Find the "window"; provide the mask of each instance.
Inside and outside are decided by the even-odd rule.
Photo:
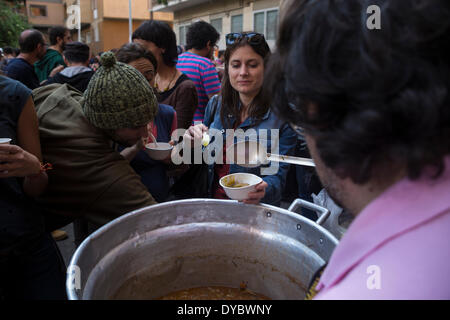
[[[212,26],[216,29],[219,34],[222,34],[222,18],[218,18],[216,19],[212,19],[210,22]]]
[[[234,33],[239,33],[243,31],[243,15],[236,15],[231,17],[231,32]]]
[[[91,32],[87,32],[86,35],[86,43],[88,44],[92,43],[92,39]]]
[[[30,15],[33,17],[46,17],[47,15],[47,6],[39,5],[30,5]]]
[[[254,13],[254,30],[259,33],[261,33],[265,35],[266,40],[276,40],[277,35],[278,23],[278,13],[279,15],[278,9],[274,9],[270,10],[260,11]]]
[[[180,26],[179,29],[179,41],[180,45],[185,45],[186,43],[186,26]]]
[[[276,40],[277,33],[278,27],[278,10],[267,11],[267,17],[266,24],[267,28],[266,35],[268,40]]]
[[[182,45],[186,45],[186,35],[189,25],[190,24],[179,25],[179,44]]]
[[[265,34],[265,13],[263,12],[259,12],[261,13],[255,13],[254,18],[254,31],[263,34]]]
[[[100,41],[99,30],[98,25],[94,24],[96,25],[93,25],[94,33],[94,42],[98,42]]]

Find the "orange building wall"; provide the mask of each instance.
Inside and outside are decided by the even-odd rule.
[[[103,51],[110,50],[114,48],[120,48],[121,46],[129,41],[129,27],[128,20],[122,20],[104,19],[101,25],[101,31],[103,42]],[[133,20],[133,31],[137,29],[141,25],[143,21],[137,21]]]
[[[28,22],[33,25],[40,26],[40,25],[45,26],[52,26],[65,25],[63,3],[54,3],[34,1],[27,1],[26,3],[28,19]],[[31,16],[30,11],[30,5],[34,5],[45,6],[47,7],[47,17],[35,17]]]
[[[111,18],[128,19],[129,15],[129,4],[128,0],[103,0],[103,18]],[[132,0],[132,15],[134,19],[146,20],[150,18],[150,14],[148,6],[148,0]]]

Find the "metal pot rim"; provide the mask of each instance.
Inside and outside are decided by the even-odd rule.
[[[294,212],[278,207],[266,204],[254,205],[245,204],[234,200],[199,199],[198,199],[189,199],[185,200],[181,200],[162,203],[149,206],[138,209],[123,215],[106,224],[87,237],[79,246],[76,250],[71,259],[67,270],[66,289],[69,300],[79,300],[80,298],[77,293],[75,288],[71,285],[73,280],[71,276],[75,266],[77,266],[77,262],[80,258],[81,254],[87,246],[91,240],[116,225],[119,224],[133,216],[147,213],[148,209],[151,208],[156,210],[162,208],[177,205],[184,205],[204,203],[211,204],[224,204],[228,205],[233,204],[241,206],[251,206],[261,208],[261,207],[284,214],[293,218],[302,220],[303,223],[309,224],[323,234],[336,246],[339,242],[335,236],[323,227],[315,222],[304,217]]]

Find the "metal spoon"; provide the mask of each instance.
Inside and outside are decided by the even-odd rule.
[[[152,133],[153,132],[148,131],[150,132],[148,132],[151,139],[155,145],[156,148],[158,148],[158,144],[156,140],[156,139]]]
[[[266,164],[270,161],[281,162],[297,165],[309,166],[314,167],[315,165],[312,159],[280,155],[267,153],[265,148],[261,144],[256,141],[242,141],[230,146],[227,150],[226,155],[228,163],[234,163],[240,166],[248,168],[254,168]]]

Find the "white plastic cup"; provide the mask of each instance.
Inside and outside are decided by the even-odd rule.
[[[0,138],[0,144],[10,144],[10,143],[12,140],[13,139],[7,138]],[[7,152],[6,152],[0,151],[0,153],[9,153]]]
[[[0,144],[11,144],[9,143],[13,140],[9,138],[0,138]],[[6,154],[10,152],[6,152],[0,151],[0,153]],[[7,162],[0,162],[0,164],[4,164]],[[7,172],[6,170],[5,172]]]

